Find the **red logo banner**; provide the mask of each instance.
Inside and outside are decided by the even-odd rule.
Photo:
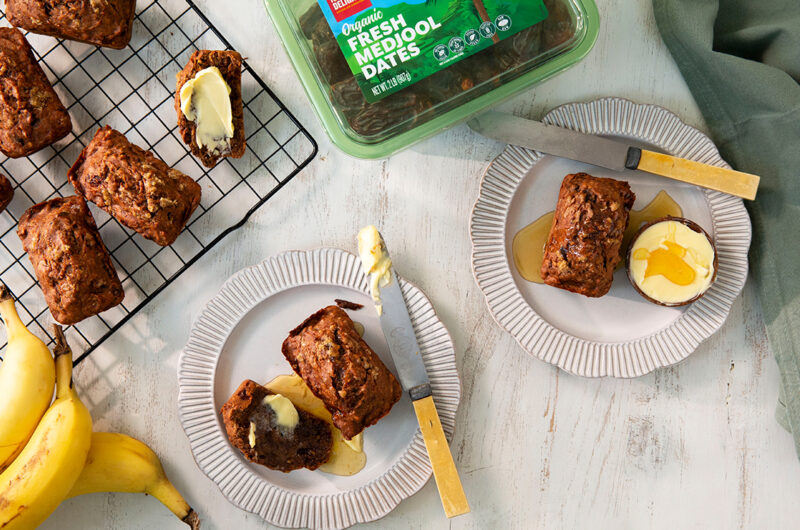
[[[372,7],[371,0],[327,0],[333,14],[337,22],[339,22],[368,8]]]

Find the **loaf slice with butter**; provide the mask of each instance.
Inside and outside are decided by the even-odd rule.
[[[204,166],[212,168],[224,157],[240,158],[244,155],[246,147],[241,81],[242,61],[241,55],[235,51],[213,50],[198,50],[192,54],[186,67],[177,74],[175,104],[182,141],[190,147],[192,153],[201,160]]]
[[[306,411],[296,407],[286,398],[269,390],[251,380],[245,380],[222,407],[221,412],[229,440],[249,460],[275,470],[287,472],[303,468],[316,469],[330,458],[333,444],[333,437],[329,424]]]

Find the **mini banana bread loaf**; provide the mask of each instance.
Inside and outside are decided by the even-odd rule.
[[[251,380],[245,380],[223,406],[221,412],[228,437],[232,444],[239,449],[248,460],[280,471],[287,472],[301,468],[316,469],[330,458],[333,442],[331,428],[326,422],[299,408],[295,408],[297,415],[297,424],[290,428],[280,424],[280,419],[274,409],[264,401],[266,397],[275,395],[267,389]]]
[[[9,22],[13,25],[33,32],[112,48],[121,49],[127,46],[131,38],[136,1],[132,0],[5,0],[5,12]]]
[[[620,249],[635,197],[627,182],[606,178],[599,178],[583,173],[566,175],[561,185],[553,223],[545,247],[541,276],[546,284],[590,297],[600,297],[606,294],[611,286],[615,269],[621,259]]]
[[[331,414],[333,423],[342,433],[345,439],[350,439],[385,416],[400,398],[402,390],[396,378],[360,336],[348,314],[338,306],[332,305],[319,310],[291,332],[282,345],[283,354],[294,370],[306,383],[314,395],[321,399]]]
[[[121,283],[101,238],[94,220],[83,198],[72,196],[64,198],[57,198],[32,206],[20,218],[17,232],[30,259],[53,317],[63,325],[73,324],[122,303],[124,293]]]
[[[61,139],[71,131],[72,127],[69,115],[35,58],[28,42],[18,29],[5,27],[0,29],[0,150],[7,156],[16,158],[29,155]]]
[[[175,98],[175,104],[181,136],[185,144],[189,146],[193,154],[200,159],[204,166],[212,168],[224,157],[240,158],[244,155],[246,147],[241,81],[242,61],[241,55],[235,51],[207,50],[198,50],[193,53],[184,69],[177,74],[177,82]],[[195,77],[198,72],[211,67],[216,67],[230,89],[230,99],[233,129],[233,136],[220,142],[222,146],[218,148],[211,148],[207,145],[199,146],[197,139],[197,122],[187,118],[182,109],[181,100],[181,92],[184,85]]]
[[[162,246],[173,244],[200,202],[201,188],[192,178],[170,167],[152,153],[130,143],[124,135],[108,126],[104,126],[98,130],[91,142],[85,147],[68,173],[69,179],[79,194],[96,204],[126,226]]]

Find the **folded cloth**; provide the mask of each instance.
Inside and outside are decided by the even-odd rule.
[[[762,180],[756,201],[746,201],[753,223],[753,242],[750,253],[751,267],[760,299],[768,335],[781,375],[780,397],[777,412],[780,423],[792,433],[800,457],[800,236],[800,60],[800,1],[791,0],[652,0],[658,27],[704,116],[722,156],[737,169],[760,175]]]

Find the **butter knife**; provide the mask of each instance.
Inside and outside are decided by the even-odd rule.
[[[626,169],[640,170],[751,200],[755,199],[760,179],[758,176],[655,152],[630,145],[624,142],[584,133],[506,114],[491,111],[470,120],[468,124],[473,130],[487,137],[506,143],[619,171]]]
[[[424,440],[446,516],[449,518],[468,513],[470,509],[432,397],[431,386],[403,295],[382,236],[372,225],[359,232],[359,252],[365,272],[372,280],[372,288],[380,323],[391,353],[401,385],[411,398]]]

